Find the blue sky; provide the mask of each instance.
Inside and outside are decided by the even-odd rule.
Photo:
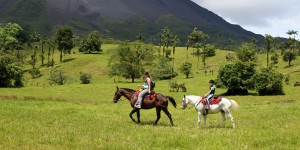
[[[241,25],[244,29],[260,34],[264,35],[267,33],[273,36],[289,37],[285,34],[289,30],[294,30],[298,31],[298,39],[300,36],[300,0],[191,0],[203,7],[217,14],[229,22],[235,24]]]

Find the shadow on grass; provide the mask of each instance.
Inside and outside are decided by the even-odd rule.
[[[89,55],[87,54],[95,55],[99,55],[104,53],[100,52],[94,52],[88,53],[90,52],[86,52],[81,54]]]
[[[160,121],[156,124],[158,125],[154,125],[155,120],[153,121],[141,121],[141,123],[136,123],[137,125],[144,126],[150,126],[148,125],[155,127],[161,127],[159,126],[168,127],[174,127],[170,125],[172,124],[169,123],[161,122]],[[135,122],[130,121],[133,123]]]
[[[74,60],[76,59],[74,58],[70,58],[68,59],[64,59],[63,61],[64,63],[73,61]]]

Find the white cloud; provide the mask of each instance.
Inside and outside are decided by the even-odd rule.
[[[212,11],[222,17],[229,22],[235,24],[239,24],[244,28],[253,32],[260,34],[264,34],[268,33],[274,36],[281,36],[288,37],[285,33],[289,30],[295,30],[300,32],[300,10],[299,12],[300,4],[299,0],[245,0],[192,0],[201,6],[206,8]]]

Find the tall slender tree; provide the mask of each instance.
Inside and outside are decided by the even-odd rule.
[[[267,34],[265,36],[265,46],[267,53],[267,68],[269,65],[269,54],[271,50],[271,45],[273,38],[271,35]]]
[[[176,47],[180,44],[180,40],[178,35],[175,35],[172,41],[173,47],[173,55],[175,55],[175,51]]]

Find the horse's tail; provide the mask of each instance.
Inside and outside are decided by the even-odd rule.
[[[233,100],[230,100],[230,101],[232,105],[231,107],[235,110],[238,110],[239,106],[237,102]]]
[[[172,103],[175,108],[176,108],[177,105],[174,98],[173,97],[167,96],[167,99]]]

